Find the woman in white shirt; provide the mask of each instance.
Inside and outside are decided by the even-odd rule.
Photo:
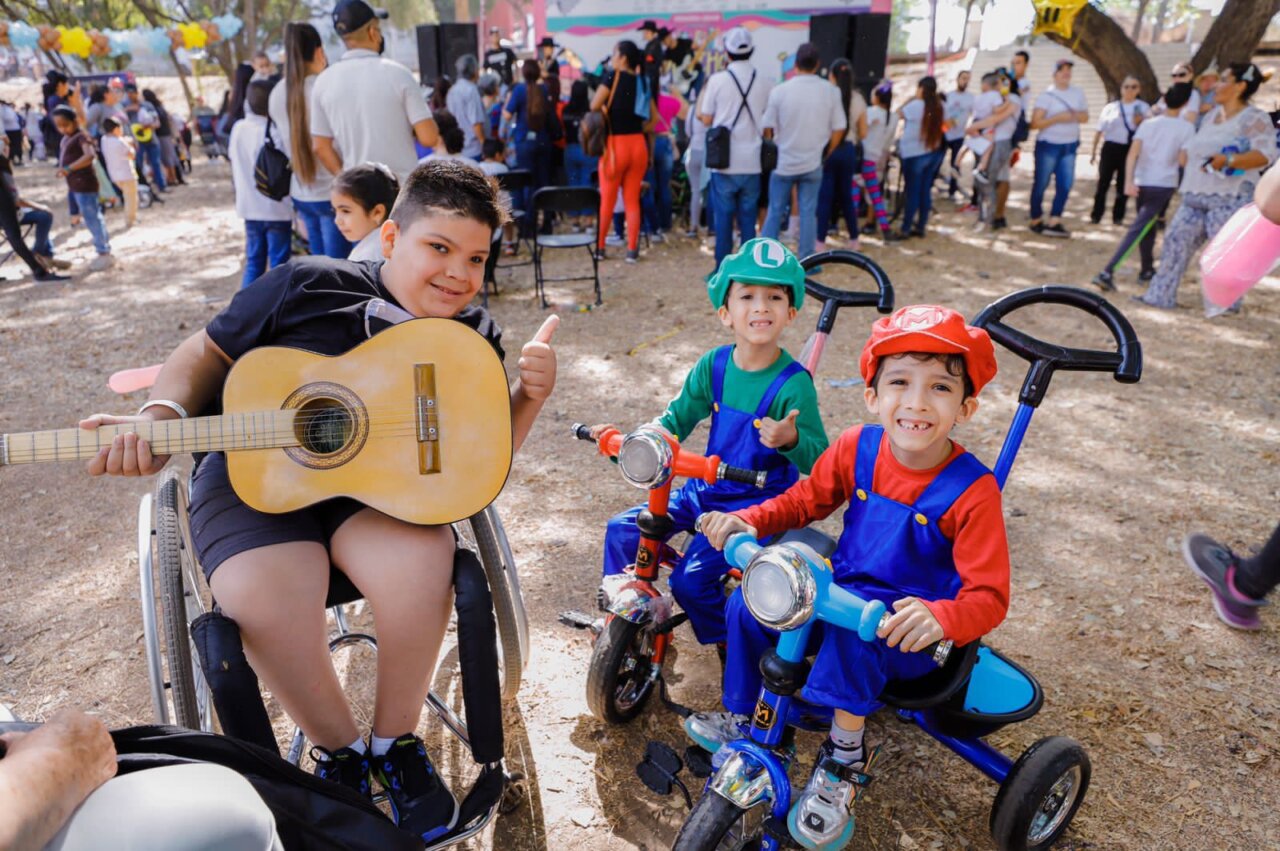
[[[1126,179],[1126,161],[1137,127],[1150,111],[1147,104],[1137,98],[1141,85],[1136,77],[1130,76],[1124,79],[1121,86],[1121,98],[1106,105],[1101,112],[1092,147],[1090,163],[1098,165],[1099,174],[1091,217],[1092,224],[1099,224],[1103,216],[1111,183],[1115,180],[1116,188],[1112,217],[1114,225],[1122,224],[1127,210],[1127,196],[1124,191]],[[1099,162],[1099,145],[1101,141],[1101,159]]]
[[[336,227],[334,210],[329,200],[333,175],[315,158],[310,130],[310,119],[313,89],[318,75],[327,67],[327,59],[318,30],[309,23],[289,23],[285,32],[285,78],[275,85],[270,96],[269,115],[285,142],[293,174],[290,193],[294,208],[306,231],[311,255],[346,258],[353,246]]]
[[[1180,187],[1182,202],[1165,232],[1159,269],[1144,295],[1135,297],[1138,301],[1164,309],[1176,309],[1176,292],[1191,259],[1202,244],[1214,237],[1230,217],[1250,200],[1262,172],[1277,159],[1276,131],[1267,112],[1247,103],[1265,79],[1260,69],[1252,63],[1232,63],[1225,68],[1213,94],[1219,109],[1208,116],[1194,137],[1183,148],[1184,175]],[[1219,312],[1205,307],[1210,316]],[[1229,309],[1239,311],[1239,301]]]
[[[849,228],[850,248],[857,250],[859,230],[854,180],[860,165],[860,142],[867,134],[867,106],[860,92],[855,87],[852,63],[841,57],[831,64],[829,79],[839,89],[848,113],[847,129],[844,139],[823,161],[823,175],[818,201],[817,239],[820,247],[824,244],[829,230],[838,223],[839,216],[843,215]]]
[[[937,91],[936,78],[926,75],[919,82],[915,97],[897,111],[897,118],[903,122],[903,132],[898,144],[905,181],[904,214],[900,238],[924,237],[931,208],[932,184],[942,161],[945,150],[943,146],[943,105]]]

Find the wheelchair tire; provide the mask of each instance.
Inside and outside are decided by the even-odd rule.
[[[495,508],[491,505],[467,521],[480,560],[490,587],[497,627],[501,669],[501,697],[504,702],[515,700],[521,683],[524,666],[527,659],[528,629],[516,571],[501,521]]]
[[[996,846],[1002,851],[1039,851],[1050,848],[1067,828],[1083,800],[1088,788],[1091,772],[1091,764],[1087,753],[1079,743],[1067,737],[1055,736],[1039,739],[1023,752],[1000,787],[991,810],[990,827]]]
[[[708,790],[695,805],[676,838],[671,851],[743,851],[760,848],[763,831],[759,825],[752,828],[750,824],[750,811],[745,811],[719,794]]]
[[[169,469],[164,472],[157,487],[155,510],[156,519],[158,579],[161,595],[161,618],[171,697],[174,709],[174,723],[190,729],[212,731],[212,703],[206,686],[195,662],[195,652],[190,639],[189,622],[205,610],[199,584],[202,580],[186,526],[187,504],[184,480],[179,470]]]
[[[627,723],[641,713],[655,689],[656,681],[648,676],[652,657],[652,629],[615,616],[608,621],[595,643],[588,673],[586,695],[588,706],[597,719],[612,723]]]

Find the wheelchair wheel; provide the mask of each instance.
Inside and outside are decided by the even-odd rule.
[[[742,851],[760,848],[763,831],[759,807],[745,811],[719,794],[708,790],[694,807],[675,840],[672,851]]]
[[[209,608],[202,593],[203,577],[193,550],[187,518],[187,496],[184,479],[177,469],[164,471],[158,486],[155,506],[157,541],[158,578],[161,600],[161,617],[168,671],[169,688],[176,724],[195,730],[213,731],[213,714],[211,696],[196,658],[189,631],[189,623]]]
[[[518,692],[528,655],[528,625],[521,595],[517,570],[501,520],[495,507],[491,505],[482,512],[455,526],[465,545],[476,551],[486,575],[492,596],[499,640],[501,691],[503,701],[514,700]]]
[[[652,676],[653,633],[651,629],[628,621],[621,617],[612,617],[595,643],[588,673],[586,698],[589,708],[598,719],[613,723],[624,723],[630,721],[640,713],[653,693],[656,681]]]
[[[1050,848],[1067,828],[1083,800],[1090,781],[1091,767],[1089,757],[1081,745],[1070,738],[1056,736],[1040,739],[1023,752],[1000,787],[991,811],[990,826],[996,846],[1003,851],[1039,851]]]

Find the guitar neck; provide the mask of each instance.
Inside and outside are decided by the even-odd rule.
[[[0,466],[49,461],[88,460],[109,446],[117,435],[133,433],[150,442],[152,454],[163,455],[197,452],[230,451],[279,448],[300,445],[293,426],[298,411],[291,409],[250,413],[105,425],[93,430],[74,428],[0,435]]]

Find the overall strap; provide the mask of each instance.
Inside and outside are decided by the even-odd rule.
[[[776,397],[788,380],[798,373],[805,372],[804,366],[793,360],[775,378],[763,395],[755,412],[755,418],[759,419],[767,415]]]
[[[855,465],[855,485],[860,489],[869,493],[873,490],[874,472],[878,453],[883,435],[883,425],[866,424],[861,428]]]
[[[725,375],[733,347],[727,344],[714,351],[712,366],[712,400],[715,405],[719,405],[723,397],[723,388]]]
[[[954,458],[929,484],[913,506],[920,514],[935,521],[941,518],[962,495],[982,476],[990,474],[990,470],[972,454],[966,451]]]

